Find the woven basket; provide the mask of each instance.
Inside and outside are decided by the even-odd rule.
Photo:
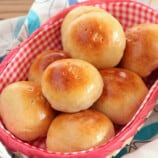
[[[140,3],[133,1],[123,1],[91,0],[91,1],[80,3],[72,6],[62,11],[55,16],[51,17],[47,22],[38,29],[27,39],[16,48],[12,50],[9,54],[3,61],[0,66],[0,93],[4,87],[10,83],[20,80],[26,80],[28,71],[31,61],[40,53],[45,50],[50,49],[62,49],[61,40],[60,27],[64,17],[71,10],[75,7],[82,5],[90,5],[100,7],[106,10],[119,20],[122,25],[125,29],[136,24],[147,22],[158,23],[158,13],[151,8]],[[158,96],[158,80],[157,82],[158,70],[151,75],[151,76],[146,79],[146,82],[150,88],[149,92],[144,101],[135,115],[130,122],[119,130],[115,137],[114,137],[105,144],[101,146],[88,149],[88,150],[77,152],[62,153],[56,152],[50,152],[46,150],[45,145],[45,139],[40,139],[33,142],[29,143],[24,142],[18,139],[9,132],[4,126],[2,122],[0,122],[0,140],[6,145],[8,149],[25,154],[29,157],[46,158],[82,158],[80,157],[92,158],[90,157],[96,158],[111,157],[115,155],[127,144],[131,141],[133,137],[137,132],[143,125],[145,120],[149,115],[154,107]]]

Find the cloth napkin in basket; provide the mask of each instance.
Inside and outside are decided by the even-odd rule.
[[[75,3],[84,1],[86,0],[35,0],[30,9],[27,15],[11,19],[0,21],[0,61],[2,61],[9,51],[15,47],[24,40],[30,35],[48,19],[55,14],[61,10]],[[158,144],[158,105],[156,105],[154,110],[152,114],[149,118],[145,123],[144,127],[136,134],[132,142],[120,151],[120,153],[114,158],[122,158],[120,157],[127,158],[157,158],[158,156],[158,152],[157,148]],[[20,158],[27,158],[27,156],[20,153],[13,152],[6,150],[6,149],[1,142],[0,145],[0,158],[9,158],[13,157]],[[147,4],[154,8],[158,10],[158,1],[156,0],[137,0],[143,3]]]

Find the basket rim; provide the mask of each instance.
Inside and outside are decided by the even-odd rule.
[[[62,10],[60,12],[53,16],[45,22],[36,30],[27,38],[16,47],[11,50],[4,58],[0,64],[0,75],[3,72],[8,63],[12,60],[14,56],[19,50],[26,43],[33,37],[37,35],[46,25],[49,25],[49,21],[55,21],[57,20],[59,15],[61,14],[65,14],[66,13],[70,10],[78,6],[85,5],[89,5],[106,3],[106,4],[111,3],[134,3],[135,5],[137,4],[145,7],[151,10],[157,14],[157,20],[158,18],[158,11],[157,11],[151,7],[141,2],[138,2],[134,0],[85,0],[87,1],[77,3],[73,5],[69,6],[69,7]]]
[[[87,1],[80,2],[70,6],[69,7],[62,10],[55,15],[51,17],[45,22],[37,29],[27,38],[16,47],[11,50],[4,58],[0,64],[0,74],[2,73],[9,62],[11,62],[11,61],[16,53],[20,50],[20,48],[24,46],[25,44],[26,43],[33,37],[37,35],[45,26],[49,25],[49,21],[55,21],[57,20],[59,15],[62,14],[67,14],[69,10],[70,10],[78,6],[85,5],[101,4],[106,3],[106,4],[111,3],[134,3],[135,5],[137,4],[145,7],[151,10],[151,11],[156,13],[157,15],[157,20],[158,18],[158,11],[157,11],[151,7],[141,2],[140,2],[133,0],[85,0]]]
[[[121,146],[118,144],[114,143],[115,139],[119,140],[122,144],[123,143],[125,142],[123,141],[131,138],[131,140],[136,132],[137,132],[136,127],[139,128],[142,126],[142,122],[147,118],[142,116],[147,116],[152,110],[155,104],[156,103],[152,101],[155,100],[158,98],[158,81],[156,81],[149,91],[149,92],[141,106],[138,112],[138,113],[135,114],[134,119],[133,119],[126,125],[121,130],[118,134],[117,134],[105,144],[97,147],[94,147],[84,151],[74,152],[61,153],[59,152],[52,152],[45,149],[43,149],[36,147],[33,146],[20,140],[13,135],[1,125],[0,126],[0,137],[2,141],[2,142],[9,143],[8,145],[7,143],[7,147],[12,148],[10,149],[15,148],[12,150],[16,150],[15,147],[16,145],[16,148],[20,148],[21,149],[16,152],[22,152],[22,153],[27,155],[28,152],[31,153],[31,154],[36,152],[36,155],[47,157],[60,155],[59,156],[59,157],[68,158],[75,156],[77,153],[77,156],[86,156],[87,153],[92,152],[99,152],[105,148],[110,146],[111,147],[107,150],[110,151],[120,150]],[[144,110],[142,107],[149,104],[152,104],[148,107],[146,106]],[[142,114],[141,118],[140,119],[136,119],[139,117],[138,114],[139,112],[140,116]],[[130,133],[132,133],[132,136],[128,131],[127,133],[128,129],[130,129]],[[146,111],[146,107],[147,108],[149,109],[147,113]],[[115,150],[111,149],[113,148],[117,148]],[[132,125],[132,130],[131,128]]]
[[[21,152],[27,155],[28,153],[31,154],[36,153],[36,155],[40,157],[42,155],[46,157],[54,156],[65,157],[75,156],[77,153],[77,156],[86,156],[87,153],[92,152],[94,155],[94,152],[103,150],[106,147],[112,146],[113,147],[108,149],[109,154],[112,151],[119,150],[123,146],[125,145],[124,142],[127,138],[130,138],[128,132],[127,134],[127,129],[132,126],[132,127],[136,127],[131,129],[135,135],[136,131],[137,133],[137,128],[139,128],[142,124],[146,118],[144,117],[138,120],[136,118],[138,117],[138,113],[136,113],[133,119],[114,137],[105,144],[98,147],[95,147],[88,150],[76,152],[61,153],[55,152],[50,152],[47,150],[32,146],[30,144],[22,142],[22,141],[12,136],[10,132],[6,132],[6,129],[2,128],[2,125],[0,128],[0,138],[8,148],[10,148],[13,150],[17,150],[18,147],[18,152]],[[14,56],[28,41],[39,33],[45,26],[50,24],[51,21],[56,21],[61,14],[65,14],[70,10],[80,5],[89,5],[106,3],[132,3],[142,5],[152,10],[152,11],[157,13],[157,18],[158,16],[158,15],[157,11],[150,7],[146,5],[139,2],[137,2],[133,0],[101,0],[103,1],[95,0],[89,0],[91,1],[87,1],[75,4],[61,11],[54,16],[53,16],[47,21],[42,25],[32,34],[24,41],[18,46],[9,52],[9,53],[4,59],[0,65],[0,82],[1,80],[1,75],[7,66],[8,63],[11,62],[14,57]],[[154,106],[151,100],[155,100],[158,96],[158,81],[156,81],[154,85],[150,89],[148,94],[141,106],[142,107],[143,107],[147,104],[151,103],[152,105],[149,107],[145,107],[149,109],[148,110],[145,114],[147,115],[152,109]],[[115,139],[119,139],[121,142],[121,146],[116,144],[112,144]],[[140,108],[138,112],[140,114],[144,113],[145,109]],[[112,148],[116,149],[112,150]]]

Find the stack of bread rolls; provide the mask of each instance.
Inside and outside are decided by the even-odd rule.
[[[138,109],[148,92],[148,89],[142,78],[145,77],[158,67],[158,57],[157,53],[158,49],[156,45],[158,39],[158,35],[157,31],[158,25],[154,24],[140,24],[127,29],[125,32],[122,26],[117,19],[103,9],[90,6],[81,6],[75,8],[66,15],[61,26],[61,37],[63,50],[45,50],[34,59],[30,67],[27,81],[18,81],[7,86],[2,92],[0,98],[0,114],[4,124],[15,136],[25,141],[30,141],[38,139],[40,137],[46,137],[46,145],[48,150],[56,152],[68,152],[85,150],[92,147],[104,144],[115,136],[115,125],[125,125],[130,121]]]

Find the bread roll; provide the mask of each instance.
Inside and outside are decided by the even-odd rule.
[[[125,46],[125,35],[122,27],[118,20],[104,10],[100,8],[89,6],[81,6],[74,9],[68,13],[64,19],[64,20],[61,27],[61,35],[63,47],[64,50],[69,53],[72,58],[77,58],[85,60],[96,66],[97,68],[101,69],[109,67],[113,67],[117,65],[120,61],[123,55],[124,50]]]
[[[44,95],[47,99],[53,108],[59,111],[66,112],[75,112],[89,108],[100,96],[102,92],[103,86],[103,81],[99,72],[94,66],[87,62],[79,59],[63,59],[54,62],[47,67],[43,74],[42,79],[41,86],[42,84],[42,90]]]
[[[31,65],[29,71],[28,76],[28,80],[36,82],[40,84],[41,83],[41,79],[43,72],[49,64],[57,60],[61,59],[68,58],[68,56],[64,51],[60,50],[47,50],[43,52],[37,56]]]
[[[104,82],[104,87],[103,92],[101,96],[93,106],[92,108],[93,108],[104,113],[116,124],[124,125],[125,124],[129,122],[140,106],[143,100],[147,94],[148,90],[146,86],[140,77],[135,73],[125,69],[117,68],[111,68],[100,71]]]
[[[47,131],[50,124],[55,115],[54,111],[51,108],[49,104],[42,94],[41,87],[37,84],[33,82],[29,81],[18,81],[7,86],[2,92],[0,96],[0,114],[3,122],[7,129],[17,137],[22,140],[27,141],[31,141],[36,139],[37,138],[46,136]]]
[[[96,146],[106,143],[109,139],[113,137],[115,133],[113,123],[103,114],[99,112],[91,110],[86,110],[80,112],[68,114],[61,114],[56,117],[52,122],[48,131],[47,137],[46,140],[46,145],[48,150],[58,152],[66,152],[79,151],[87,149]]]
[[[152,71],[158,68],[158,45],[157,47],[158,39],[158,24],[153,24],[150,23],[146,24],[139,24],[129,28],[126,30],[126,34],[127,42],[125,52],[121,62],[121,66],[137,73],[142,77],[146,77],[150,75]]]

